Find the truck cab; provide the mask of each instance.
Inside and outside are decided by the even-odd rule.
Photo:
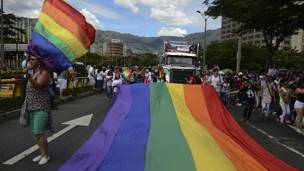
[[[161,57],[160,58],[161,62],[161,66],[163,67],[166,79],[167,82],[176,83],[185,83],[185,77],[189,76],[190,74],[195,73],[195,74],[199,73],[198,60],[196,52],[196,48],[192,45],[188,45],[187,42],[173,41],[169,41],[171,42],[164,42],[164,51]]]

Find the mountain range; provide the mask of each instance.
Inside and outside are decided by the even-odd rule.
[[[144,37],[130,34],[126,33],[122,33],[111,31],[106,31],[98,30],[96,34],[96,38],[95,42],[92,47],[94,49],[97,51],[101,51],[98,49],[101,49],[102,45],[111,41],[111,39],[117,39],[121,40],[128,50],[129,48],[134,53],[140,54],[145,53],[154,53],[161,52],[164,40],[165,41],[173,40],[176,41],[186,41],[190,44],[194,44],[199,43],[202,45],[204,44],[204,33],[202,32],[188,34],[184,37],[172,37],[168,36],[152,37]],[[215,29],[217,30],[207,30],[206,35],[207,39],[207,44],[208,44],[213,41],[217,41],[220,40],[221,30],[219,29]]]

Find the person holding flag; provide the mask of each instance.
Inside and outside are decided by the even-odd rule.
[[[91,24],[87,23],[84,16],[78,11],[62,0],[45,0],[43,4],[42,8],[28,47],[26,53],[31,56],[30,61],[32,67],[24,69],[24,74],[31,69],[35,71],[33,76],[27,75],[27,78],[29,82],[26,91],[25,107],[29,114],[29,123],[36,142],[39,147],[41,154],[33,159],[33,162],[37,162],[41,165],[47,164],[50,159],[48,148],[47,140],[44,132],[47,127],[53,128],[50,112],[50,107],[49,86],[50,78],[49,71],[59,74],[70,67],[75,60],[85,54],[95,39],[96,30]]]

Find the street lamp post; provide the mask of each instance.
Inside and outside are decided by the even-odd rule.
[[[206,64],[206,57],[207,43],[206,39],[207,37],[206,33],[207,29],[207,21],[208,19],[201,11],[197,10],[197,14],[198,12],[202,17],[204,20],[204,39],[203,37],[204,41],[204,45],[203,56],[203,67],[205,70]]]
[[[237,58],[236,69],[236,73],[239,73],[240,71],[241,60],[242,52],[241,54],[242,48],[242,37],[243,36],[239,35],[238,40],[238,45]]]
[[[0,90],[2,86],[1,81],[1,77],[2,73],[1,73],[2,71],[1,70],[4,66],[4,49],[3,34],[3,26],[4,28],[3,21],[3,0],[1,0],[1,7],[0,11],[1,9],[0,13],[1,12],[0,16],[1,14],[0,20],[1,18],[1,22],[0,24],[1,26],[0,33],[1,31],[0,36],[1,37],[0,40],[1,47],[0,52]]]
[[[3,27],[4,27],[3,20],[3,12],[4,14],[3,9],[3,0],[1,0],[1,12],[0,10],[1,14],[1,24],[0,22],[1,26],[1,29],[0,38],[1,36],[0,40],[1,38],[0,42],[1,46],[0,59],[0,68],[5,67],[3,66],[4,60],[4,49],[3,34],[3,30],[4,32]]]

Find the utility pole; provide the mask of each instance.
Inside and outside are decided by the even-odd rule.
[[[237,58],[236,69],[236,73],[239,73],[240,71],[241,56],[242,56],[241,52],[242,46],[242,37],[243,36],[239,35],[238,40],[238,45]]]
[[[1,30],[0,37],[1,35],[0,42],[1,46],[0,59],[0,69],[4,67],[4,48],[3,35],[4,29],[3,31],[4,27],[3,18],[4,13],[3,8],[3,0],[1,0],[1,24],[0,22],[1,26]]]
[[[204,40],[204,44],[203,59],[203,68],[206,69],[206,57],[207,43],[207,39],[206,41],[207,35],[206,36],[207,28],[207,19],[205,16],[205,25]]]
[[[197,10],[196,12],[200,14],[204,20],[205,24],[204,22],[204,38],[203,36],[204,41],[204,45],[203,56],[203,67],[205,70],[206,66],[206,57],[207,43],[207,39],[206,41],[207,35],[206,36],[207,26],[207,21],[208,19],[201,11]]]
[[[1,12],[0,10],[1,14],[1,19],[0,17],[1,21],[0,22],[1,26],[0,33],[1,31],[0,36],[1,36],[0,41],[1,46],[0,53],[0,90],[2,86],[1,81],[2,69],[4,66],[4,49],[3,34],[3,29],[4,25],[3,24],[3,0],[1,0],[1,10],[0,8]]]

